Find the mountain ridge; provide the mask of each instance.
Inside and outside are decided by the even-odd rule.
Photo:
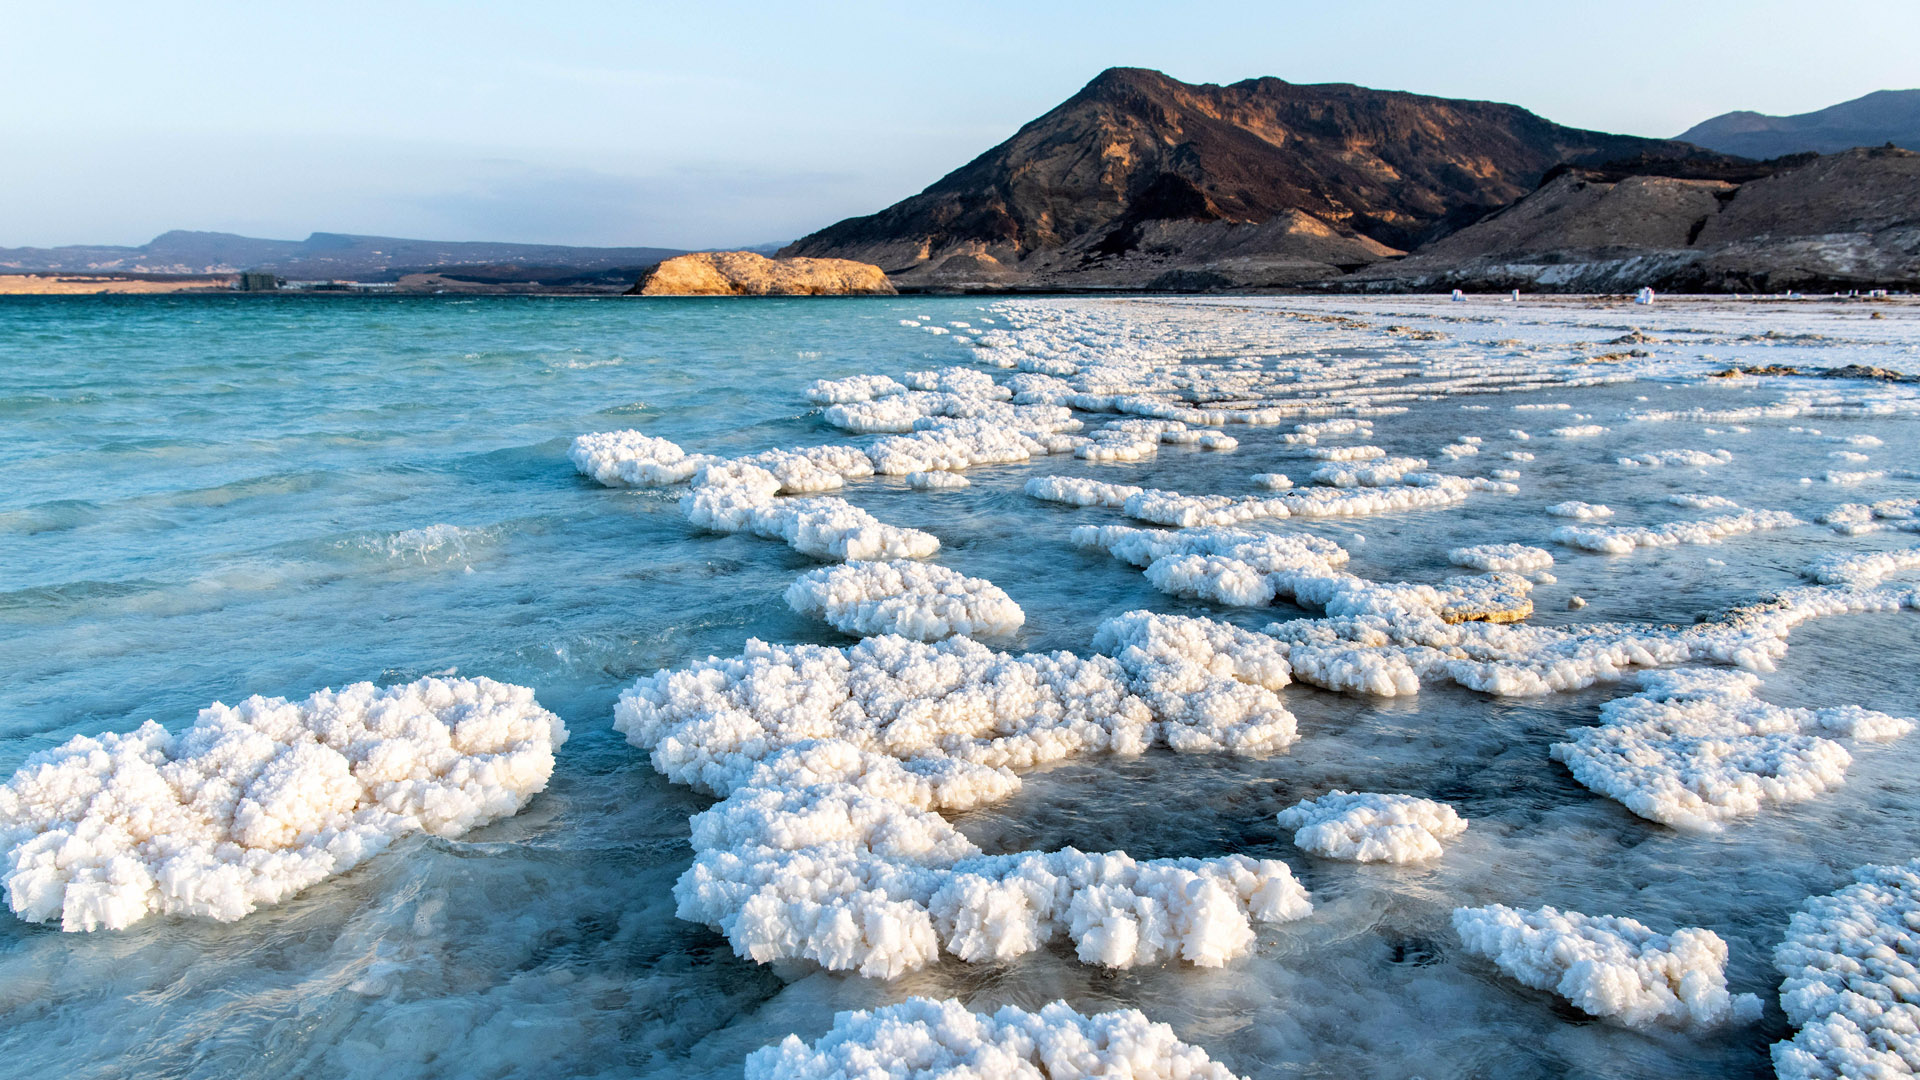
[[[1397,255],[1512,203],[1557,165],[1629,157],[1718,157],[1687,144],[1564,127],[1511,104],[1450,99],[1343,84],[1296,84],[1268,76],[1229,84],[1188,84],[1148,69],[1110,68],[1014,135],[910,197],[874,214],[847,219],[794,242],[779,254],[857,259],[883,266],[900,284],[938,287],[979,281],[1035,287],[1138,287],[1162,274],[1225,259],[1247,273],[1250,283],[1275,285],[1328,276]]]
[[[1676,138],[1726,153],[1755,158],[1771,158],[1802,152],[1833,153],[1859,147],[1892,144],[1911,150],[1920,150],[1920,89],[1875,91],[1857,98],[1808,113],[1778,116],[1743,110],[1725,113],[1693,126]]]

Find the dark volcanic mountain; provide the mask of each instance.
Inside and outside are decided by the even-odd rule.
[[[391,280],[402,273],[447,267],[532,268],[551,275],[558,268],[578,273],[623,268],[619,277],[632,278],[637,269],[683,253],[678,249],[641,247],[599,248],[484,242],[445,242],[316,232],[303,241],[257,239],[220,232],[169,231],[142,246],[67,246],[51,248],[0,248],[0,272],[119,273],[193,274],[251,270],[270,271],[286,278]]]
[[[1889,142],[1906,149],[1920,150],[1920,89],[1879,91],[1817,111],[1791,116],[1773,116],[1747,111],[1730,112],[1698,124],[1678,137],[1683,140],[1724,153],[1756,158],[1769,158],[1803,152],[1831,153],[1863,146],[1881,146]]]
[[[781,254],[849,258],[879,264],[904,285],[1007,285],[1081,287],[1201,284],[1278,284],[1325,277],[1402,252],[1469,223],[1531,191],[1549,169],[1567,162],[1700,156],[1685,144],[1566,128],[1515,106],[1381,91],[1344,84],[1297,85],[1269,77],[1220,86],[1188,85],[1151,70],[1115,68],[1101,74],[1073,97],[920,194],[873,215],[844,221],[795,242]]]

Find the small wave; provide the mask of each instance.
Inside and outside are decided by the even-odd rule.
[[[46,502],[14,510],[0,512],[0,532],[30,535],[46,532],[60,532],[80,527],[98,518],[101,509],[97,504],[84,500],[71,499]]]

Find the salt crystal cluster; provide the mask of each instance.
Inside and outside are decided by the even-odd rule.
[[[1502,571],[1525,574],[1536,573],[1547,569],[1554,564],[1553,556],[1543,549],[1515,543],[1477,545],[1452,549],[1448,554],[1448,561],[1457,566],[1486,571]]]
[[[1799,1029],[1793,1039],[1774,1044],[1772,1055],[1777,1076],[1784,1080],[1831,1080],[1835,1078],[1887,1078],[1920,1075],[1920,859],[1900,865],[1866,866],[1854,872],[1855,883],[1826,896],[1815,897],[1791,918],[1786,936],[1774,953],[1774,965],[1784,977],[1779,999],[1789,1021]]]
[[[1295,740],[1294,723],[1274,692],[1289,680],[1284,659],[1243,649],[1260,635],[1201,621],[1138,613],[1104,627],[1100,641],[1115,657],[996,653],[964,637],[928,645],[884,635],[844,650],[750,642],[745,653],[643,678],[620,697],[614,725],[669,778],[724,797],[693,820],[694,863],[675,888],[679,916],[720,929],[741,955],[763,963],[790,957],[888,979],[933,962],[943,949],[966,960],[1005,959],[1065,936],[1085,962],[1121,966],[1175,958],[1214,967],[1252,947],[1251,923],[1303,918],[1311,904],[1283,862],[1242,857],[1137,861],[1122,852],[984,855],[940,815],[1004,798],[1020,785],[1014,770],[1094,752],[1137,753],[1158,742],[1185,751],[1272,752]]]
[[[1621,803],[1639,816],[1680,828],[1710,830],[1769,805],[1804,801],[1841,784],[1852,757],[1837,739],[1884,741],[1909,733],[1914,722],[1852,706],[1808,710],[1777,706],[1754,696],[1760,680],[1746,671],[1684,670],[1641,674],[1642,692],[1601,706],[1601,726],[1571,730],[1568,742],[1553,744],[1551,752],[1582,784]]]
[[[9,906],[26,922],[55,921],[68,931],[124,928],[152,914],[198,916],[231,922],[357,865],[416,831],[451,838],[520,810],[548,781],[567,732],[561,720],[538,705],[530,689],[482,679],[428,679],[383,689],[364,683],[318,692],[300,703],[254,696],[232,707],[217,703],[202,710],[193,726],[174,734],[150,720],[131,733],[83,737],[31,756],[0,791],[0,838]]]
[[[1754,994],[1730,995],[1725,982],[1726,943],[1709,929],[1686,927],[1661,935],[1633,919],[1610,916],[1592,916],[1547,906],[1529,912],[1494,903],[1485,907],[1455,909],[1452,922],[1467,951],[1491,959],[1498,968],[1526,986],[1555,993],[1590,1015],[1611,1019],[1630,1028],[1705,1028],[1730,1022],[1747,1024],[1760,1017],[1761,1003]]]
[[[1563,526],[1554,530],[1551,537],[1554,541],[1588,551],[1615,554],[1629,553],[1638,547],[1663,547],[1714,544],[1728,537],[1760,531],[1792,527],[1805,523],[1790,513],[1778,511],[1741,511],[1736,513],[1694,521],[1671,522],[1649,527],[1621,526]]]
[[[1329,858],[1361,862],[1411,863],[1438,858],[1443,852],[1442,842],[1464,833],[1468,823],[1447,803],[1400,794],[1354,793],[1335,790],[1326,795],[1301,801],[1277,815],[1280,827],[1296,829],[1293,842],[1301,848]]]
[[[1009,1004],[990,1016],[971,1012],[958,1002],[915,997],[882,1009],[837,1013],[832,1030],[810,1045],[794,1035],[747,1058],[745,1080],[989,1080],[1078,1080],[1097,1077],[1126,1077],[1135,1080],[1237,1080],[1234,1073],[1202,1051],[1177,1039],[1172,1029],[1130,1009],[1085,1016],[1058,1001],[1031,1013]]]
[[[809,571],[787,589],[786,602],[799,614],[821,618],[843,632],[861,637],[893,633],[922,641],[954,635],[1004,635],[1018,630],[1025,620],[1024,612],[1005,592],[984,579],[968,577],[946,567],[905,561],[854,562]]]

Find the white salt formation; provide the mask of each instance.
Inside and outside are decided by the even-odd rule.
[[[1855,883],[1827,896],[1815,897],[1791,918],[1786,937],[1774,952],[1774,964],[1784,977],[1779,1000],[1790,1022],[1800,1029],[1792,1040],[1776,1043],[1771,1054],[1780,1080],[1832,1080],[1837,1077],[1870,1080],[1920,1075],[1920,859],[1901,865],[1866,866],[1854,872]]]
[[[1547,513],[1552,516],[1582,520],[1602,520],[1613,517],[1614,512],[1610,507],[1577,501],[1560,502],[1547,508]]]
[[[1085,478],[1057,476],[1031,478],[1024,487],[1026,494],[1040,500],[1080,506],[1122,507],[1129,498],[1142,493],[1143,489],[1136,486],[1111,484]]]
[[[723,534],[746,531],[762,537],[782,540],[799,552],[815,557],[842,560],[927,558],[939,551],[939,539],[922,531],[886,525],[863,510],[835,497],[781,498],[740,485],[702,487],[681,499],[681,510],[694,526]]]
[[[689,456],[677,444],[630,430],[584,434],[574,439],[568,455],[578,471],[607,486],[659,486],[681,482],[689,478],[711,458],[703,456]]]
[[[1920,545],[1904,549],[1864,553],[1843,553],[1819,557],[1803,571],[1805,576],[1818,583],[1862,588],[1870,587],[1895,574],[1920,567]]]
[[[1741,511],[1736,513],[1694,521],[1671,522],[1649,527],[1617,526],[1560,526],[1549,536],[1554,541],[1588,551],[1615,554],[1631,553],[1636,547],[1663,547],[1716,544],[1727,537],[1806,524],[1792,514],[1779,511]]]
[[[1683,927],[1665,936],[1632,919],[1560,911],[1550,906],[1527,912],[1495,903],[1485,907],[1455,909],[1452,922],[1467,951],[1491,959],[1498,968],[1526,986],[1555,993],[1590,1015],[1611,1019],[1630,1028],[1705,1028],[1729,1022],[1749,1023],[1759,1018],[1762,1006],[1755,994],[1730,995],[1725,982],[1726,944],[1717,934],[1703,928]]]
[[[831,1031],[809,1046],[796,1035],[752,1053],[746,1061],[746,1080],[1062,1080],[1108,1077],[1136,1080],[1237,1080],[1234,1074],[1200,1049],[1179,1041],[1168,1025],[1149,1021],[1140,1011],[1128,1009],[1085,1016],[1057,1001],[1031,1013],[1009,1004],[990,1016],[970,1012],[957,1001],[917,997],[876,1010],[838,1013]]]
[[[1183,751],[1272,752],[1295,740],[1294,722],[1274,692],[1288,682],[1287,666],[1252,633],[1195,620],[1137,613],[1102,630],[1117,658],[1000,654],[962,637],[927,646],[895,636],[870,638],[847,650],[748,642],[747,653],[641,679],[620,697],[614,725],[669,778],[724,797],[693,820],[694,863],[675,888],[679,916],[725,933],[740,955],[762,962],[794,957],[878,977],[892,978],[935,961],[942,947],[965,960],[1006,959],[1065,936],[1085,962],[1119,966],[1176,958],[1214,967],[1252,947],[1252,922],[1303,918],[1311,904],[1283,862],[1238,857],[1136,861],[1120,852],[1087,855],[1075,850],[987,857],[939,815],[1005,798],[1020,785],[1013,771],[1085,753],[1138,753],[1158,742]]]
[[[1512,622],[1531,613],[1530,582],[1516,575],[1500,573],[1447,579],[1439,586],[1373,583],[1339,569],[1350,557],[1344,549],[1325,538],[1206,527],[1169,531],[1136,529],[1124,526],[1080,526],[1069,535],[1077,545],[1103,548],[1122,560],[1145,568],[1147,578],[1159,591],[1234,606],[1263,606],[1281,598],[1324,609],[1331,616],[1422,614],[1448,622],[1481,619]]]
[[[1448,804],[1407,795],[1345,792],[1338,789],[1318,798],[1301,801],[1277,815],[1280,827],[1296,829],[1293,840],[1298,847],[1329,858],[1361,862],[1409,863],[1434,859],[1443,854],[1442,841],[1456,837],[1465,831],[1468,823]]]
[[[1486,544],[1452,549],[1448,554],[1448,560],[1457,566],[1488,571],[1505,571],[1524,574],[1536,573],[1550,568],[1554,562],[1553,556],[1545,550],[1520,544]]]
[[[1626,467],[1640,467],[1657,468],[1670,466],[1693,467],[1704,467],[1731,463],[1733,459],[1732,452],[1723,449],[1708,451],[1685,449],[1670,449],[1617,458],[1619,464]]]
[[[216,703],[201,711],[195,725],[175,735],[149,720],[133,733],[84,737],[30,756],[0,792],[0,836],[9,906],[26,922],[59,921],[66,931],[124,928],[151,914],[201,916],[230,922],[354,867],[411,832],[451,838],[520,810],[547,782],[567,733],[562,720],[538,706],[530,689],[482,679],[427,679],[382,690],[366,682],[319,692],[300,703],[254,696],[233,707]]]
[[[1753,695],[1760,680],[1746,671],[1688,670],[1641,674],[1642,692],[1601,706],[1601,727],[1571,729],[1568,742],[1553,744],[1551,752],[1584,786],[1618,801],[1638,815],[1679,828],[1710,830],[1768,805],[1801,802],[1841,784],[1852,757],[1836,738],[1883,742],[1910,732],[1914,722],[1852,706],[1808,710],[1776,706]]]
[[[922,641],[954,635],[1001,635],[1015,632],[1025,621],[1024,611],[1003,591],[984,579],[968,577],[946,567],[912,562],[855,562],[813,570],[795,581],[786,591],[787,604],[799,614],[821,618],[845,633],[864,637],[892,633]]]
[[[920,471],[908,474],[905,478],[909,487],[915,490],[926,491],[958,490],[970,487],[972,482],[958,473],[939,471]]]

